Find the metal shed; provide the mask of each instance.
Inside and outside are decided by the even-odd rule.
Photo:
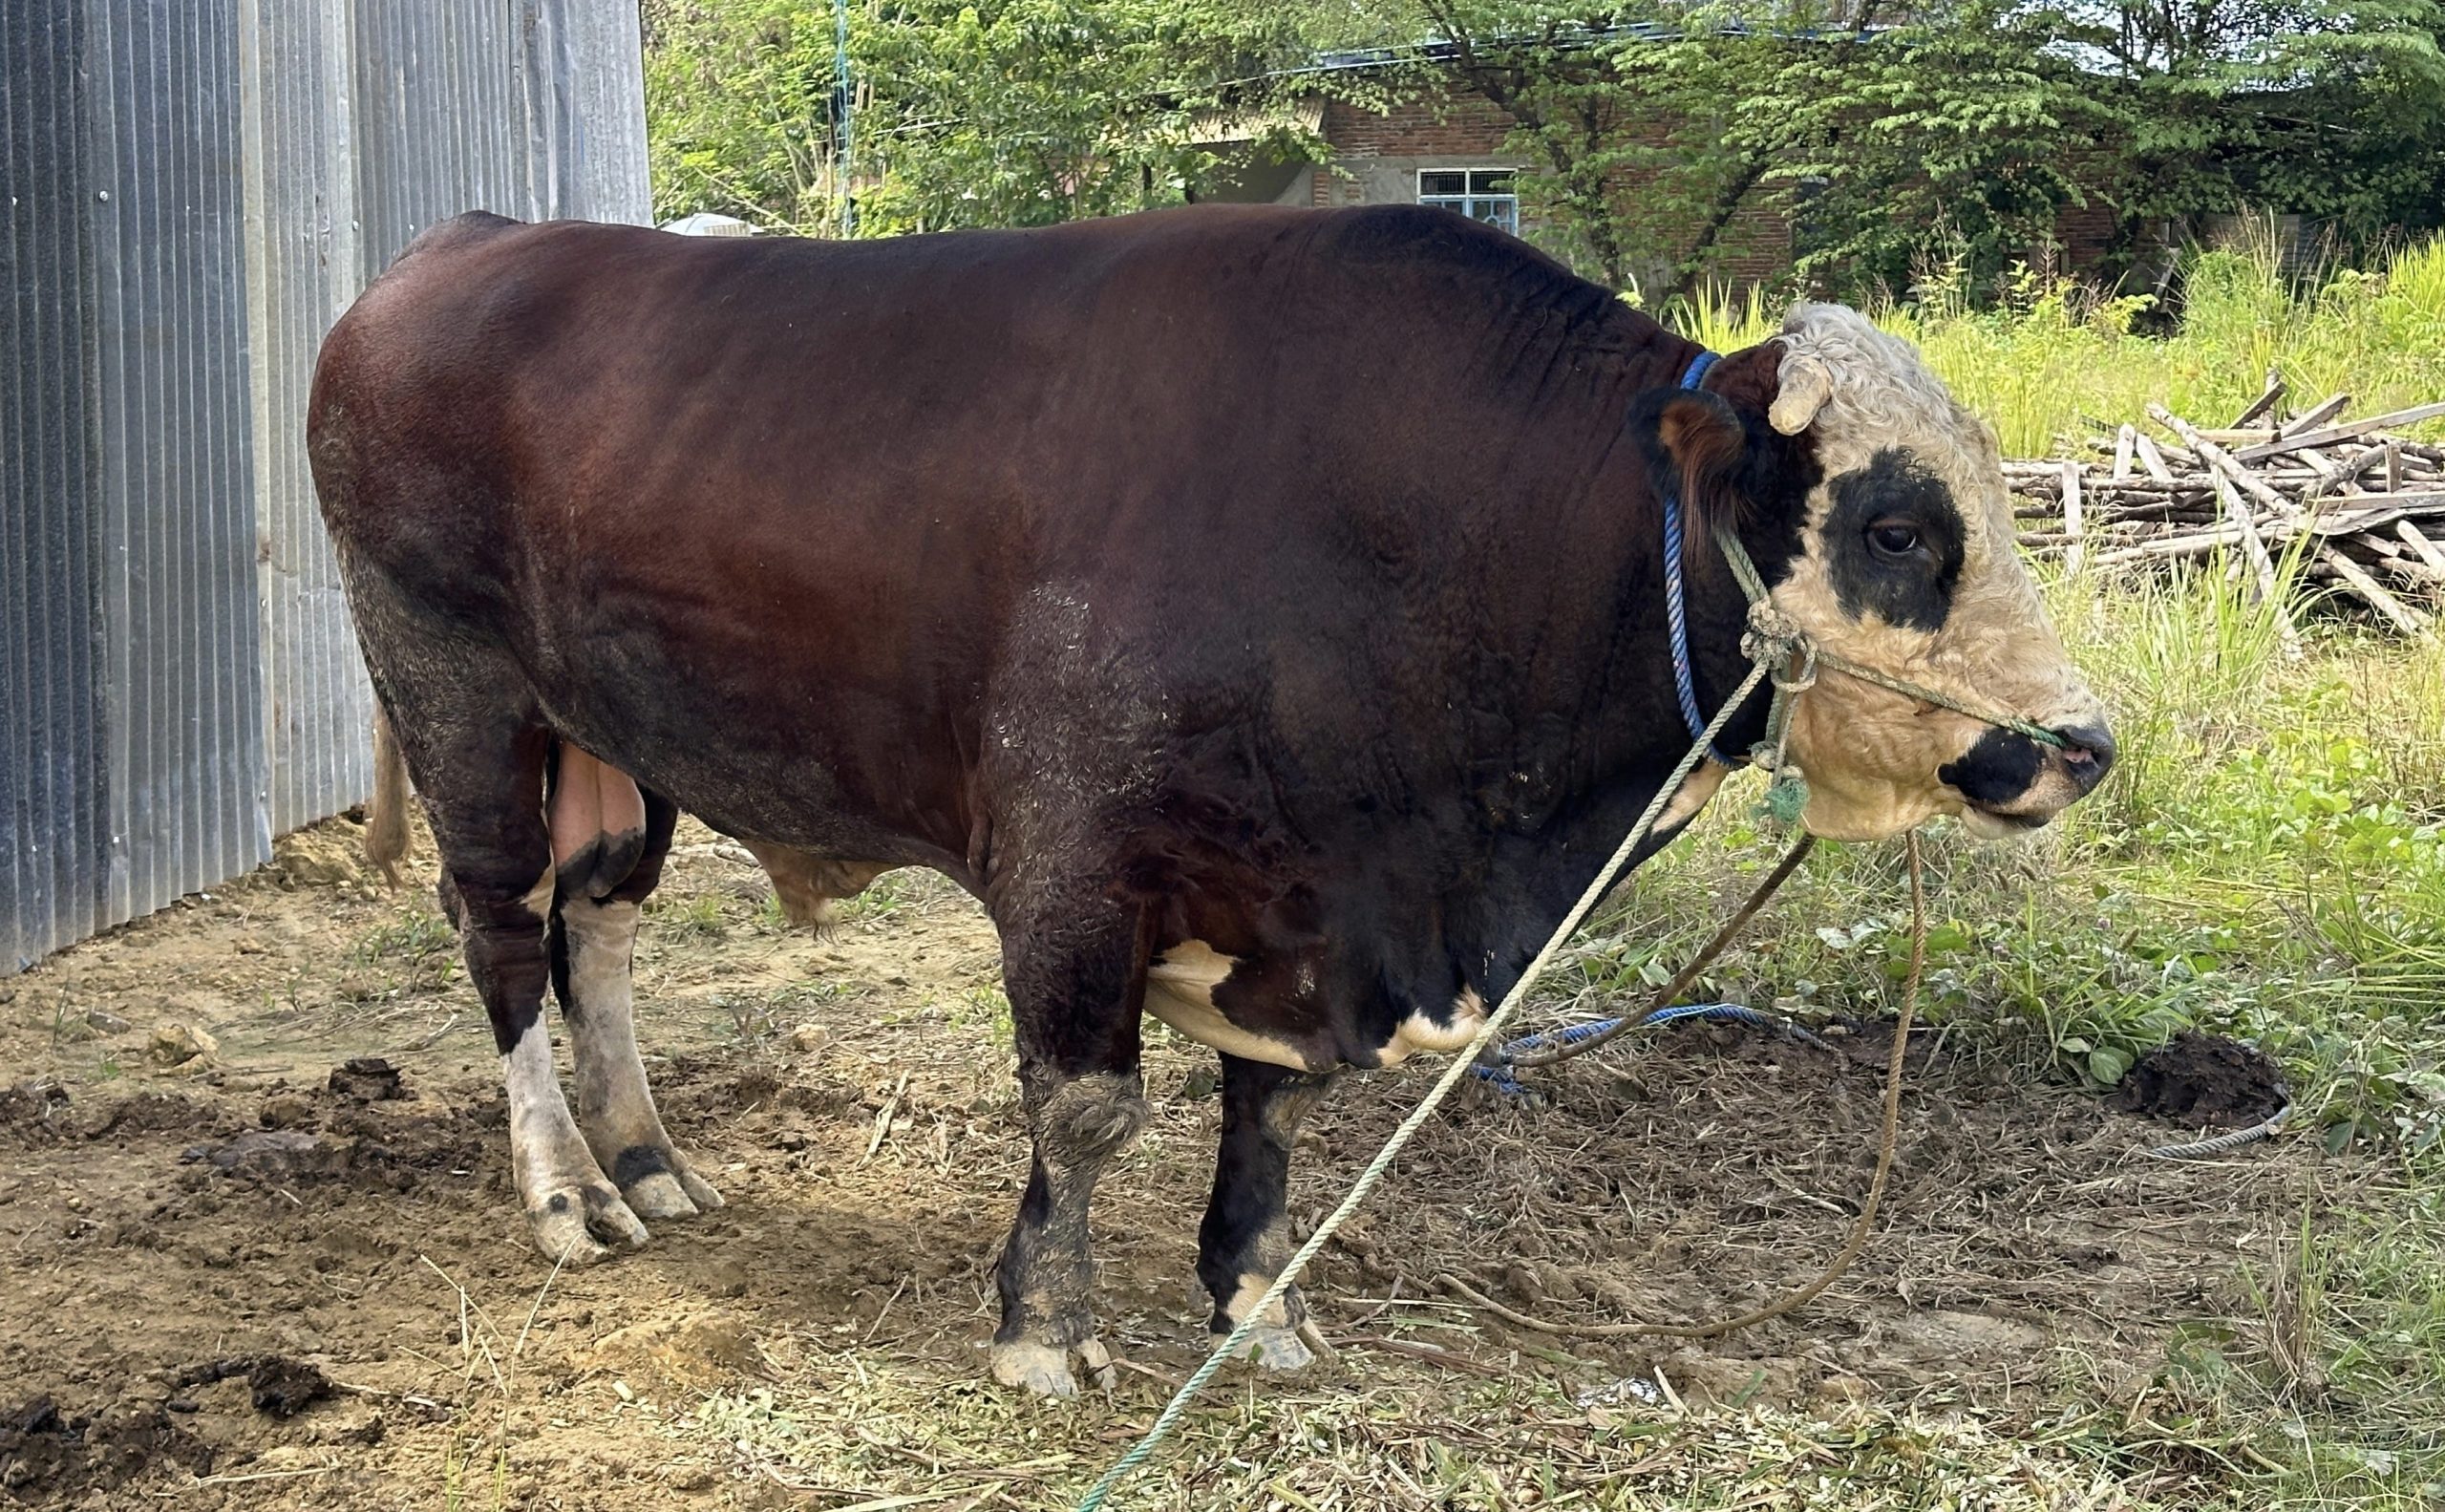
[[[623,0],[14,0],[0,11],[0,180],[8,208],[0,316],[0,973],[267,860],[272,837],[360,801],[369,784],[370,695],[306,468],[301,419],[315,350],[333,318],[420,228],[461,210],[648,222],[639,15]]]

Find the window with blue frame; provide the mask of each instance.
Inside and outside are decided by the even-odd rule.
[[[1508,168],[1420,170],[1417,177],[1417,202],[1443,207],[1495,225],[1513,235],[1520,233],[1519,205],[1514,170]]]

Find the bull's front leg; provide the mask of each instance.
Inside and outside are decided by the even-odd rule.
[[[1213,1190],[1200,1234],[1199,1276],[1215,1303],[1209,1327],[1219,1338],[1243,1322],[1295,1251],[1286,1212],[1288,1171],[1300,1123],[1321,1101],[1333,1077],[1222,1054],[1222,1124]],[[1269,1370],[1296,1370],[1313,1358],[1300,1335],[1308,1321],[1304,1301],[1294,1285],[1270,1308],[1243,1342],[1244,1356]]]
[[[1146,961],[1137,910],[1098,903],[1085,915],[1005,923],[1005,973],[1016,1032],[1021,1087],[1033,1150],[1028,1186],[996,1270],[1003,1315],[991,1348],[990,1372],[1002,1383],[1054,1396],[1075,1395],[1074,1354],[1102,1385],[1110,1380],[1109,1355],[1095,1336],[1089,1208],[1095,1182],[1109,1161],[1132,1143],[1149,1116],[1141,1094],[1139,1016]]]

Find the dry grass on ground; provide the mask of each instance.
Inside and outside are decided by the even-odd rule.
[[[274,869],[63,954],[0,988],[0,1051],[67,1095],[12,1094],[0,1122],[0,1231],[13,1283],[0,1335],[20,1478],[0,1493],[35,1505],[527,1507],[1065,1506],[1149,1419],[1203,1345],[1190,1266],[1217,1119],[1205,1055],[1158,1033],[1147,1067],[1157,1120],[1098,1199],[1102,1317],[1129,1366],[1109,1400],[1022,1402],[982,1381],[992,1258],[1025,1167],[990,934],[969,902],[928,877],[889,878],[825,941],[784,933],[757,877],[693,841],[651,914],[641,957],[644,1029],[675,1131],[709,1161],[733,1205],[611,1267],[557,1274],[521,1244],[508,1188],[500,1090],[485,1032],[424,894],[379,894],[353,871],[345,821],[286,841]],[[1159,1507],[2205,1506],[2246,1492],[2284,1410],[2243,1409],[2213,1371],[2314,1382],[2297,1237],[2377,1170],[2288,1142],[2198,1166],[2134,1159],[2165,1134],[2078,1091],[2033,1085],[1963,1034],[1931,1034],[1915,1055],[1895,1196],[1859,1269],[1798,1317],[1708,1346],[1557,1341],[1478,1318],[1431,1289],[1451,1269],[1516,1307],[1561,1318],[1705,1317],[1808,1279],[1839,1241],[1866,1178],[1878,1095],[1874,1034],[1841,1057],[1714,1029],[1675,1029],[1545,1076],[1541,1107],[1475,1091],[1418,1140],[1379,1200],[1321,1264],[1309,1291],[1339,1355],[1294,1381],[1229,1377],[1118,1505]],[[1425,1083],[1391,1073],[1352,1078],[1315,1122],[1292,1206],[1312,1223]],[[315,1364],[341,1388],[293,1419],[257,1412],[244,1383],[176,1385],[198,1363],[269,1352]],[[362,1104],[323,1085],[331,1065],[372,1053],[403,1067],[408,1097]],[[212,1033],[218,1053],[173,1070],[148,1059],[147,1037],[165,1019]],[[47,1395],[81,1433],[40,1429],[21,1405]]]

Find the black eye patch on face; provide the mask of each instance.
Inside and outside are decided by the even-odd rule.
[[[1933,633],[1944,625],[1964,562],[1967,526],[1943,479],[1899,448],[1880,450],[1864,468],[1839,476],[1830,484],[1831,505],[1822,532],[1828,577],[1843,612],[1857,619],[1872,609],[1892,625]]]

